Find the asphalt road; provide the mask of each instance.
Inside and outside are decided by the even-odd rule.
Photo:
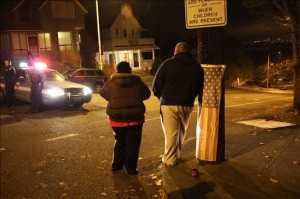
[[[159,167],[163,150],[164,140],[160,124],[158,100],[153,96],[145,102],[147,109],[139,161],[139,169],[140,173],[138,181],[128,179],[129,185],[124,185],[120,179],[115,179],[110,170],[112,152],[114,141],[111,129],[107,123],[107,116],[105,112],[106,102],[99,96],[94,94],[92,101],[81,108],[73,109],[50,109],[44,112],[33,114],[25,114],[29,107],[28,103],[6,108],[1,104],[1,144],[0,148],[1,162],[1,199],[16,198],[110,198],[110,195],[123,193],[129,195],[135,193],[140,198],[154,198],[146,194],[160,192],[160,187],[155,184],[156,174],[151,172],[154,168]],[[258,117],[273,117],[279,109],[292,107],[292,95],[283,93],[265,93],[236,90],[227,90],[226,94],[225,107],[226,139],[231,139],[235,133],[240,131],[235,131],[237,121]],[[195,136],[197,104],[194,111],[186,137],[187,142]],[[238,154],[225,154],[231,157]]]

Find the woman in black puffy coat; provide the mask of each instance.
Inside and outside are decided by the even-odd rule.
[[[112,171],[117,171],[123,169],[123,165],[129,175],[138,175],[137,167],[139,152],[141,141],[143,124],[145,120],[144,114],[146,110],[143,101],[150,97],[151,93],[148,87],[142,82],[140,77],[135,75],[131,74],[131,68],[128,62],[120,62],[117,66],[117,73],[113,74],[111,79],[99,90],[101,96],[108,101],[106,112],[109,117],[109,123],[113,130],[114,131],[115,141],[112,164]]]

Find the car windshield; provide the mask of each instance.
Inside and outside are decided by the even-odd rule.
[[[70,74],[75,71],[75,69],[71,69],[71,70],[66,71],[61,74],[66,75]]]
[[[58,81],[62,81],[66,80],[64,78],[61,74],[56,71],[47,71],[45,72],[46,78],[47,80]]]

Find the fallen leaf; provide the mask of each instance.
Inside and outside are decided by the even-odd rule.
[[[295,138],[294,141],[299,141],[299,139],[297,138]]]
[[[161,186],[162,184],[162,180],[157,180],[156,183],[157,186]]]
[[[260,145],[264,145],[266,143],[261,142]]]
[[[41,171],[37,171],[36,174],[39,175],[43,172]]]
[[[107,196],[107,193],[106,192],[102,192],[101,195],[103,196]]]
[[[151,197],[155,198],[158,198],[158,195],[156,194]]]
[[[63,193],[62,196],[63,197],[67,197],[69,195],[67,193]]]
[[[55,155],[52,153],[47,153],[48,158],[49,157],[53,157]]]
[[[300,164],[296,161],[293,161],[293,164]]]
[[[40,187],[45,188],[47,187],[47,184],[45,183],[39,183]]]
[[[272,183],[277,183],[279,182],[275,179],[272,178],[270,179]]]
[[[66,183],[63,182],[59,182],[59,185],[62,186]]]
[[[41,167],[42,166],[46,164],[46,161],[43,161],[39,163]]]
[[[98,136],[102,139],[106,137],[104,136]]]
[[[0,151],[5,151],[7,149],[5,148],[1,148]]]

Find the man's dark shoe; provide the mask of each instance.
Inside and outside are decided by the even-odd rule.
[[[111,172],[115,172],[123,169],[123,167],[113,167],[111,170],[113,171]]]
[[[136,170],[126,170],[128,175],[137,175],[138,173],[138,171]]]

